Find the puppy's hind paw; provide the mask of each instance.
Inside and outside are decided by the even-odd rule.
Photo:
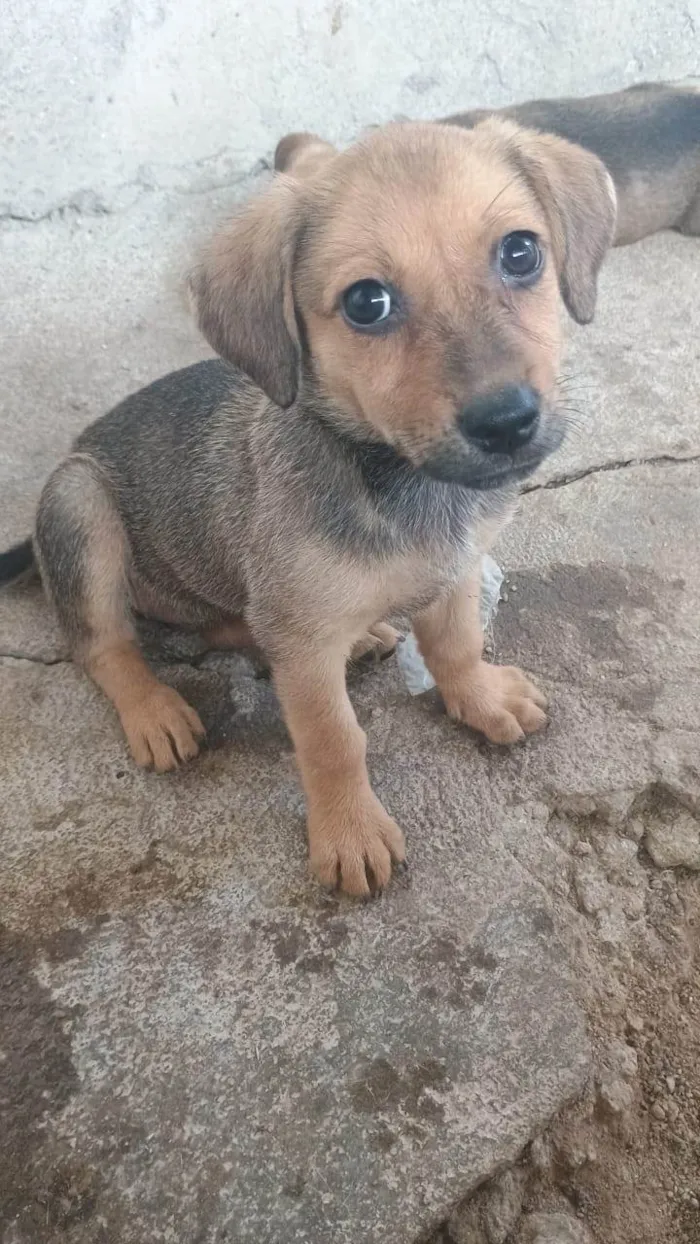
[[[349,658],[355,662],[367,657],[373,657],[379,660],[383,660],[394,652],[402,636],[392,627],[385,623],[377,623],[354,645]]]

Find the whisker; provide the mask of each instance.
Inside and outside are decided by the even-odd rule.
[[[482,213],[482,220],[486,221],[489,217],[489,214],[494,205],[501,197],[505,193],[518,182],[520,176],[516,174],[513,178],[508,181],[497,193],[486,207]]]
[[[549,337],[530,326],[522,322],[519,326],[520,331],[533,342],[547,350],[551,349],[553,343]]]
[[[487,208],[483,216],[487,224],[493,226],[508,218],[512,218],[512,208],[506,207],[500,211],[494,212]]]

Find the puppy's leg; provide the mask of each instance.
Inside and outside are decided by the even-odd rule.
[[[357,721],[346,690],[345,671],[348,647],[322,648],[310,652],[302,639],[297,650],[273,662],[273,678],[294,745],[306,798],[311,867],[321,882],[332,887],[338,884],[349,894],[366,895],[371,891],[370,880],[377,889],[389,883],[392,860],[402,861],[405,853],[403,834],[371,790],[365,760],[366,738]]]
[[[493,743],[512,743],[545,724],[544,697],[517,668],[487,664],[482,658],[483,642],[479,613],[481,577],[478,571],[445,598],[440,600],[414,620],[414,629],[422,655],[440,690],[449,715],[482,733]]]
[[[175,691],[158,680],[138,650],[128,602],[126,535],[108,487],[89,458],[75,455],[56,470],[44,489],[37,514],[36,543],[43,581],[53,601],[75,657],[114,704],[136,763],[164,771],[196,755],[204,730],[196,712]]]

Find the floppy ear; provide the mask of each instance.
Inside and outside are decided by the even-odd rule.
[[[274,157],[274,167],[276,171],[283,172],[298,180],[306,180],[313,177],[338,153],[336,147],[313,134],[304,132],[296,132],[285,135],[277,145]]]
[[[294,315],[291,280],[294,248],[302,222],[301,207],[293,185],[287,178],[276,177],[271,187],[245,207],[212,241],[189,280],[189,289],[196,311],[199,328],[216,352],[248,374],[274,402],[283,407],[289,407],[295,399],[298,387],[299,345]]]
[[[545,211],[549,222],[561,294],[568,311],[576,322],[583,324],[592,321],[597,295],[597,278],[603,260],[614,239],[617,210],[617,198],[612,178],[599,158],[581,147],[555,136],[518,129],[509,141],[510,151],[516,165],[533,190]]]

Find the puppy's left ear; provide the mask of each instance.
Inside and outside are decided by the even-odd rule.
[[[274,157],[274,171],[283,172],[298,180],[309,180],[325,170],[326,165],[338,154],[337,149],[324,140],[313,134],[305,132],[294,132],[283,137],[277,145]]]
[[[305,216],[294,183],[281,176],[275,178],[270,188],[249,203],[213,240],[187,283],[200,330],[216,352],[248,374],[259,387],[280,407],[289,407],[296,398],[300,355],[292,292],[292,272],[295,246]]]
[[[604,258],[614,239],[617,211],[617,198],[612,178],[599,158],[581,147],[554,136],[516,128],[508,143],[512,160],[534,192],[547,215],[562,299],[573,319],[580,324],[589,323],[593,318],[597,294],[597,277]]]

